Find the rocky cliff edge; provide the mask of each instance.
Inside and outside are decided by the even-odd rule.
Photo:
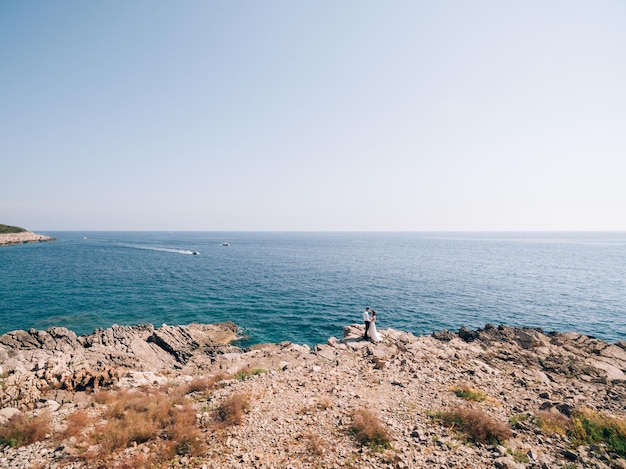
[[[624,454],[602,441],[586,444],[573,440],[570,434],[536,424],[542,414],[568,420],[583,408],[626,422],[626,343],[611,344],[579,333],[545,333],[539,329],[487,325],[479,330],[440,331],[424,337],[390,329],[381,331],[384,339],[379,344],[362,340],[362,325],[346,325],[343,336],[313,347],[286,343],[261,345],[243,350],[231,344],[238,329],[231,323],[210,325],[192,324],[185,326],[117,326],[80,337],[63,328],[11,332],[0,337],[0,422],[15,415],[51,412],[56,430],[68,427],[70,416],[80,410],[97,413],[99,406],[92,399],[99,389],[130,390],[193,382],[201,377],[234,376],[243,369],[263,371],[243,379],[225,379],[220,386],[193,400],[200,437],[206,445],[194,458],[182,452],[167,463],[182,467],[298,468],[303,467],[473,468],[492,467],[509,469],[571,467],[626,468]],[[82,459],[85,449],[76,449],[70,438],[59,443],[52,431],[42,440],[22,448],[5,447],[0,453],[0,467],[91,467],[95,461]],[[433,417],[445,410],[460,408],[477,409],[512,429],[506,440],[492,444],[477,442]],[[391,444],[385,450],[362,446],[354,440],[352,417],[357,409],[369,409],[390,434]],[[206,422],[229,396],[244,394],[251,398],[246,415],[238,425],[217,429]],[[129,459],[155,455],[163,440],[138,442],[106,461],[107,467],[128,467]],[[473,390],[484,398],[470,402],[458,389]]]

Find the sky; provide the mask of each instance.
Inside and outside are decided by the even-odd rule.
[[[620,0],[438,1],[316,0],[140,1],[0,0],[0,222],[33,230],[374,231],[626,231],[626,2]]]

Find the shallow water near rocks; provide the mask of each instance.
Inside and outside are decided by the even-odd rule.
[[[11,330],[62,326],[83,334],[115,324],[186,324],[193,321],[208,323],[234,321],[246,337],[241,344],[288,341],[312,345],[325,342],[330,336],[341,336],[344,325],[361,322],[360,313],[366,305],[378,310],[378,329],[395,328],[419,335],[430,334],[433,330],[483,327],[486,323],[541,327],[547,332],[576,330],[609,341],[626,340],[626,233],[369,233],[169,232],[44,232],[58,238],[57,242],[0,247],[0,334]]]

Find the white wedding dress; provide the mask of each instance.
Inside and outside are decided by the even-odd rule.
[[[379,334],[377,330],[375,321],[372,321],[368,330],[368,334],[370,338],[373,342],[378,342],[382,341],[382,337],[380,333]]]

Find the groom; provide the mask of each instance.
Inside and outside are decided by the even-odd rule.
[[[365,326],[365,330],[364,334],[363,339],[367,340],[368,338],[368,332],[370,325],[371,318],[370,317],[370,308],[366,306],[365,310],[362,315]]]

